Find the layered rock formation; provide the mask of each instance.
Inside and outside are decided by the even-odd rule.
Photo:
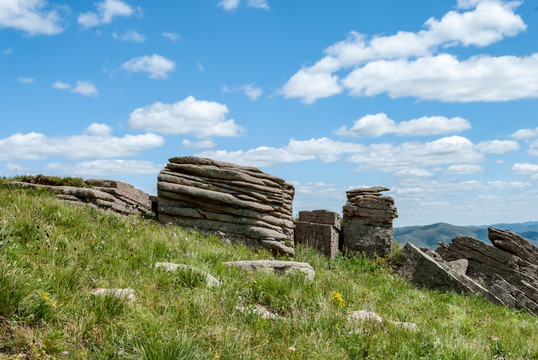
[[[256,168],[243,166],[197,157],[176,157],[170,159],[166,167],[158,175],[158,209],[160,222],[171,223],[213,232],[223,233],[232,243],[243,243],[251,247],[263,247],[278,253],[293,255],[294,226],[292,216],[292,202],[294,194],[294,186],[277,177],[265,173]]]
[[[392,197],[386,196],[382,196],[381,192],[390,190],[383,187],[369,187],[371,188],[358,189],[347,191],[348,205],[343,206],[343,215],[344,219],[343,226],[344,247],[350,250],[363,253],[367,256],[372,257],[376,255],[382,257],[390,255],[392,250],[393,228],[392,223],[393,219],[397,217],[397,211]]]
[[[528,240],[510,231],[505,231],[490,227],[488,231],[488,236],[494,247],[472,237],[460,236],[453,239],[450,245],[440,243],[440,247],[436,250],[446,262],[462,259],[466,259],[468,263],[466,275],[486,285],[488,291],[501,300],[505,305],[525,309],[538,315],[538,261],[538,248]]]
[[[440,247],[434,252],[425,248],[419,249],[410,243],[406,244],[403,250],[404,260],[403,264],[396,272],[417,285],[444,291],[453,291],[480,294],[491,301],[509,306],[527,310],[538,315],[538,261],[538,247],[522,237],[508,230],[501,230],[490,227],[488,231],[489,238],[494,246],[489,245],[477,239],[466,236],[458,236],[453,239],[450,245],[439,243]]]
[[[154,215],[152,208],[152,202],[149,195],[142,191],[126,183],[112,180],[96,179],[89,179],[84,182],[87,187],[45,185],[23,182],[9,182],[11,186],[38,188],[45,188],[56,193],[58,198],[73,203],[82,203],[94,205],[100,208],[107,209],[123,214],[129,215],[134,214]]]
[[[334,258],[337,254],[339,250],[339,246],[341,226],[341,218],[337,213],[326,210],[316,210],[312,211],[303,211],[299,212],[299,220],[295,222],[295,244],[304,244],[317,250],[328,257]]]

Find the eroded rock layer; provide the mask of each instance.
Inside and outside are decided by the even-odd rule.
[[[526,239],[508,230],[501,230],[490,227],[488,231],[490,240],[494,246],[489,245],[475,238],[464,236],[455,237],[449,245],[442,243],[436,251],[446,261],[453,261],[463,259],[467,260],[468,264],[465,274],[485,285],[488,291],[499,299],[506,305],[527,310],[538,315],[538,262],[538,248]]]
[[[380,195],[382,191],[388,191],[389,189],[382,187],[369,187],[371,188],[358,189],[347,191],[348,205],[343,206],[343,229],[344,247],[353,251],[361,252],[370,257],[377,256],[383,257],[391,254],[392,249],[393,227],[393,219],[397,217],[397,211],[392,197]]]
[[[255,248],[263,247],[278,253],[293,255],[294,225],[292,215],[292,202],[294,194],[294,186],[277,177],[267,174],[256,168],[243,166],[197,157],[176,157],[170,159],[168,165],[159,173],[157,186],[158,190],[158,209],[160,221],[215,232],[224,233],[226,238],[233,243],[242,243]]]

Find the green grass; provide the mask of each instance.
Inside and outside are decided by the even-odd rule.
[[[224,245],[218,238],[184,230],[175,226],[163,226],[149,219],[104,213],[88,207],[74,207],[60,201],[46,191],[10,188],[0,183],[0,359],[16,358],[21,353],[32,359],[359,359],[367,358],[432,359],[538,359],[538,316],[491,304],[479,297],[415,289],[391,272],[389,261],[365,259],[359,256],[341,257],[332,261],[307,248],[298,248],[295,260],[310,263],[316,271],[315,282],[308,282],[300,275],[284,277],[259,273],[250,273],[222,265],[224,261],[272,258],[269,253]],[[173,274],[153,268],[154,263],[165,261],[192,265],[210,273],[224,283],[221,287],[205,288],[204,282],[186,272]],[[420,331],[416,333],[387,324],[349,322],[346,318],[350,312],[367,308],[390,320],[417,323]],[[110,297],[93,297],[89,292],[96,287],[135,288],[137,300],[128,302]],[[238,312],[236,306],[263,305],[288,320],[264,320],[255,314]]]

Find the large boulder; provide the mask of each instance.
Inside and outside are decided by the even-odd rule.
[[[256,168],[243,166],[197,157],[177,157],[169,159],[170,163],[158,174],[158,211],[160,221],[222,234],[233,243],[242,243],[253,248],[266,248],[278,253],[293,255],[294,225],[292,215],[292,202],[294,194],[294,186],[277,177],[265,173]]]
[[[344,247],[352,251],[364,253],[368,257],[378,256],[383,257],[391,254],[392,250],[393,230],[392,220],[397,217],[397,211],[392,197],[380,195],[382,191],[388,191],[389,189],[382,187],[371,187],[369,188],[357,189],[346,192],[348,201],[348,204],[343,207],[343,237]]]

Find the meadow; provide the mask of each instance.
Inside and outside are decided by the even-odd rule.
[[[305,247],[297,247],[294,260],[309,263],[316,271],[315,280],[310,282],[300,275],[284,276],[248,272],[222,265],[225,261],[274,258],[271,253],[226,245],[217,237],[170,225],[163,225],[152,218],[108,213],[86,206],[74,206],[61,201],[47,191],[11,188],[5,179],[0,186],[0,359],[372,359],[538,359],[538,317],[528,313],[492,304],[479,297],[417,289],[393,273],[393,267],[398,261],[398,251],[389,259],[366,259],[356,254],[343,254],[333,261]],[[204,282],[187,272],[168,273],[154,267],[154,263],[166,261],[194,266],[213,275],[222,282],[222,286],[206,288]],[[416,323],[419,331],[415,332],[389,323],[349,321],[350,312],[367,309],[389,320]],[[132,301],[90,295],[94,288],[130,288],[135,290],[136,299]],[[249,309],[256,305],[262,305],[282,318],[274,320],[264,319]],[[246,312],[238,311],[238,305],[247,308]]]

